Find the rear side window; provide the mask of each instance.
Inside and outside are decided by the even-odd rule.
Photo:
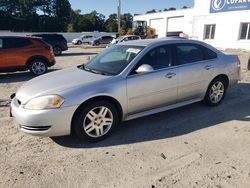
[[[67,40],[61,35],[56,35],[56,37],[54,37],[58,40],[65,41]]]
[[[104,40],[108,40],[113,38],[109,36],[105,36],[101,38]]]
[[[134,36],[133,35],[132,40],[138,40],[140,38],[136,36]]]
[[[204,52],[205,56],[205,58],[206,60],[215,59],[217,58],[217,54],[213,51],[205,47],[203,47]]]
[[[85,36],[84,35],[83,39],[92,38],[94,37],[92,36],[87,36],[89,35]]]
[[[3,42],[3,48],[18,48],[27,46],[31,44],[31,43],[28,39],[16,38],[5,38]]]
[[[177,64],[180,65],[202,61],[206,59],[204,55],[203,50],[200,45],[186,44],[176,44],[176,50]]]
[[[43,34],[42,39],[47,42],[51,42],[56,40],[55,36],[51,35],[44,35]]]

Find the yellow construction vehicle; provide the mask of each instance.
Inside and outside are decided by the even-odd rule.
[[[134,35],[137,35],[141,37],[142,39],[157,38],[157,37],[155,29],[148,26],[147,27],[147,22],[145,21],[134,21],[133,24],[133,30],[132,30]]]

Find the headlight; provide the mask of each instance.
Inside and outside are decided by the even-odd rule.
[[[53,109],[58,108],[62,105],[64,101],[63,98],[57,95],[47,95],[49,96],[45,96],[34,98],[27,102],[25,106],[23,107],[26,109],[34,110],[38,110]]]

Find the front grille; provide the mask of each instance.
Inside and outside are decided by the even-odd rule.
[[[32,126],[25,126],[21,125],[20,128],[25,130],[32,131],[46,131],[50,129],[52,127],[50,126],[40,126],[36,127]]]

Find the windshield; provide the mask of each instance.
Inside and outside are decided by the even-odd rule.
[[[115,45],[115,46],[109,48],[105,50],[94,58],[85,66],[84,65],[85,70],[97,73],[108,75],[116,75],[123,71],[132,60],[141,52],[144,47],[140,46],[119,45]]]

